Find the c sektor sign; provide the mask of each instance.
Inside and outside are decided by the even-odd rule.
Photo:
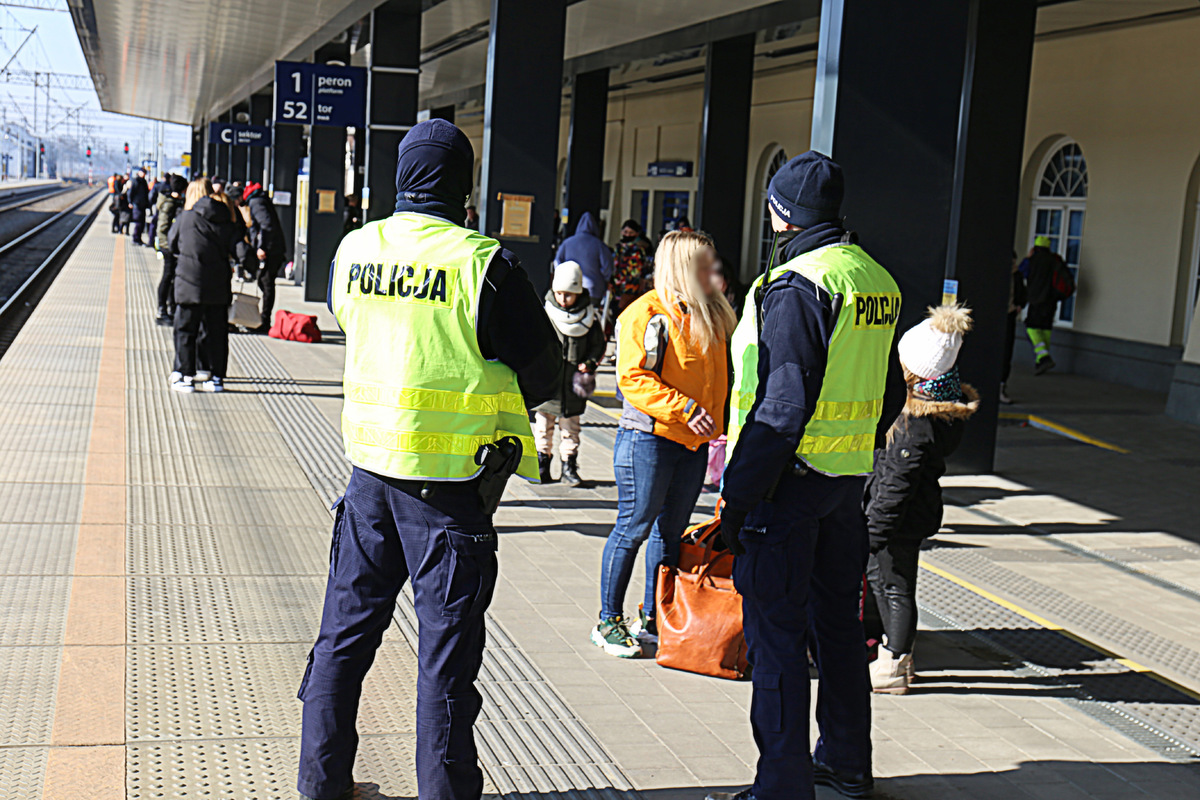
[[[272,129],[268,126],[264,126],[234,123],[210,122],[209,139],[210,143],[240,146],[261,147],[269,147],[272,143]]]
[[[367,71],[363,68],[296,62],[277,61],[275,77],[275,123],[302,124],[360,128],[365,126]]]

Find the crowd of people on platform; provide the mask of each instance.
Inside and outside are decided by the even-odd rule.
[[[127,176],[115,172],[108,180],[109,206],[114,234],[129,234],[132,246],[152,246],[163,266],[157,290],[157,324],[174,328],[176,357],[168,382],[172,390],[183,393],[223,391],[227,365],[230,309],[233,293],[231,280],[257,281],[261,316],[253,332],[268,332],[275,300],[276,280],[284,263],[286,247],[282,226],[272,201],[260,183],[201,177],[190,182],[181,175],[164,174],[150,187],[145,169],[135,169]]]

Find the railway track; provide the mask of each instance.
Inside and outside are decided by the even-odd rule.
[[[86,190],[83,195],[65,208],[38,222],[32,227],[0,244],[0,359],[78,241],[82,233],[103,207],[106,195],[103,190]],[[50,195],[41,195],[43,200]]]
[[[32,187],[24,189],[12,190],[7,194],[0,196],[0,213],[24,208],[35,203],[49,199],[68,192],[77,191],[81,188],[81,184],[62,184]]]

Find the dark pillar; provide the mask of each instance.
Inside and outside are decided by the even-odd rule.
[[[539,291],[547,288],[556,221],[553,216],[558,202],[557,169],[558,139],[561,112],[566,0],[546,0],[537,4],[519,0],[492,0],[486,88],[481,201],[481,231],[498,239],[517,254]],[[528,195],[533,197],[530,237],[499,236],[503,214],[500,194]]]
[[[230,181],[239,180],[245,183],[249,172],[249,151],[254,148],[243,146],[232,146],[231,151],[231,158]],[[232,111],[233,120],[238,121],[239,114],[246,113],[249,120],[250,106],[249,101],[236,105]]]
[[[284,234],[288,260],[295,258],[296,214],[298,199],[296,195],[300,163],[306,154],[301,126],[288,124],[274,125],[273,144],[271,151],[271,174],[270,189]]]
[[[209,128],[210,120],[205,120],[202,124],[203,133],[205,144],[205,156],[203,162],[203,170],[200,174],[210,177],[216,174],[219,147],[217,142],[212,139]]]
[[[711,234],[730,275],[739,275],[742,252],[743,229],[754,53],[756,36],[751,33],[709,43],[706,63],[703,122],[696,208],[692,221],[698,228]]]
[[[831,154],[846,170],[846,197],[843,212],[868,251],[894,274],[905,297],[898,335],[921,318],[926,306],[940,302],[945,277],[959,280],[959,300],[973,308],[977,329],[967,337],[960,359],[964,379],[976,385],[984,400],[955,458],[957,468],[986,473],[993,467],[998,386],[1010,276],[1037,0],[927,0],[923,3],[899,5],[882,0],[824,0],[812,138],[814,148]]]
[[[219,176],[225,180],[229,180],[231,166],[232,164],[232,145],[224,144],[218,141],[216,144],[216,159],[214,176]],[[231,122],[233,119],[232,111],[228,111],[220,114],[219,121],[224,122]]]
[[[453,104],[429,108],[429,118],[434,119],[442,119],[453,123],[455,120],[455,114],[456,108]]]
[[[189,179],[193,178],[203,173],[203,165],[205,153],[204,136],[203,126],[192,129],[190,151],[191,165],[189,171]]]
[[[598,216],[602,199],[602,191],[609,70],[604,68],[575,75],[573,81],[566,175],[566,208],[569,215],[566,230],[568,235],[573,233],[580,217],[586,211]]]
[[[253,95],[250,99],[250,123],[256,125],[270,125],[273,114],[273,96],[269,93]],[[266,160],[269,152],[269,148],[254,147],[249,149],[248,180],[261,183],[265,186],[269,183],[266,174]]]
[[[390,0],[371,12],[371,32],[373,44],[370,51],[368,107],[368,129],[366,135],[364,221],[384,219],[392,214],[395,208],[395,176],[398,147],[404,135],[416,122],[420,57],[421,7],[419,0]]]
[[[304,250],[304,275],[305,299],[312,302],[325,301],[330,265],[342,236],[345,186],[345,158],[346,128],[313,125],[309,137],[309,184],[307,241]],[[327,63],[334,61],[350,63],[349,37],[344,37],[344,41],[333,42],[319,49],[314,56],[314,63]],[[327,210],[321,211],[323,196]]]

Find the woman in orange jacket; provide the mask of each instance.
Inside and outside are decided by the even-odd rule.
[[[736,323],[736,315],[724,296],[712,287],[716,255],[711,239],[702,233],[678,230],[665,235],[655,257],[655,290],[642,295],[623,312],[618,322],[617,359],[618,386],[624,403],[614,450],[614,469],[619,496],[617,521],[608,538],[601,561],[601,618],[591,634],[592,642],[612,655],[631,658],[642,653],[636,636],[655,637],[655,582],[658,565],[677,563],[680,539],[704,483],[708,442],[722,433],[728,384],[727,341]],[[640,547],[648,538],[645,598],[640,616],[632,632],[623,617],[624,599]]]

